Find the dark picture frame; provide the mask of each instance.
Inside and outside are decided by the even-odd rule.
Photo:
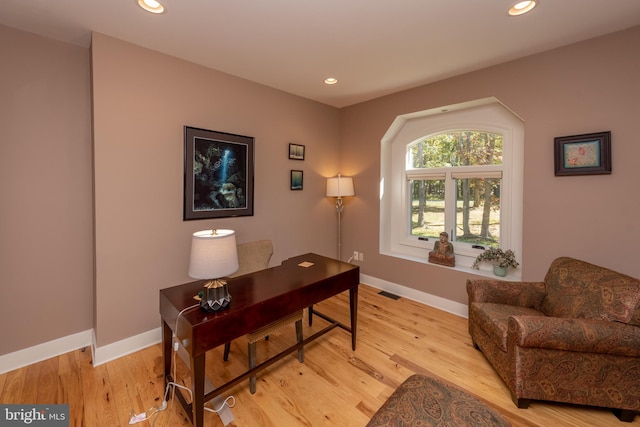
[[[611,162],[611,131],[559,137],[554,138],[554,152],[555,176],[604,174],[611,174],[612,169]]]
[[[289,145],[289,159],[298,160],[304,160],[305,158],[305,146],[303,145],[291,143]]]
[[[242,216],[252,216],[254,208],[254,138],[252,137],[185,126],[184,131],[184,187],[183,220],[192,220]]]
[[[290,187],[291,190],[302,190],[303,188],[303,171],[301,170],[291,170]]]

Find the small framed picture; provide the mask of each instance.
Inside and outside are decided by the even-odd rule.
[[[555,176],[578,175],[605,174],[611,174],[612,169],[611,162],[611,131],[560,137],[554,138],[554,152]]]
[[[302,190],[303,188],[303,171],[301,170],[291,170],[290,185],[290,189],[293,190]]]
[[[296,144],[290,143],[289,146],[289,159],[298,160],[304,160],[305,158],[305,146],[303,145]]]

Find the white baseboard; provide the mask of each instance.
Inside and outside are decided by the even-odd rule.
[[[132,353],[161,342],[162,338],[161,327],[133,336],[102,347],[97,347],[95,334],[93,329],[75,334],[4,355],[0,356],[0,374],[4,373],[84,347],[92,346],[93,366],[97,366]],[[468,306],[463,304],[367,275],[360,275],[361,282],[375,288],[389,292],[465,318],[468,318]]]
[[[29,365],[84,347],[92,345],[92,330],[87,330],[51,341],[0,356],[0,374],[8,372]]]
[[[468,305],[449,300],[430,294],[380,279],[374,277],[361,274],[360,279],[362,283],[381,290],[386,291],[399,296],[410,299],[435,308],[457,315],[461,317],[468,318]]]
[[[162,341],[161,329],[160,327],[153,330],[149,331],[130,337],[102,347],[97,347],[96,344],[95,334],[92,334],[92,343],[93,365],[94,367],[135,352],[156,344]]]

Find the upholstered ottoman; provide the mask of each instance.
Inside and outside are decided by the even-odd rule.
[[[441,379],[437,379],[426,375],[414,374],[404,381],[393,393],[371,419],[366,427],[391,426],[395,427],[418,426],[459,427],[464,426],[476,427],[485,426],[512,426],[501,414],[487,406],[478,399],[452,384]]]

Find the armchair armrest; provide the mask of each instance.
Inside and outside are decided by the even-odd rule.
[[[469,305],[473,302],[486,302],[531,308],[539,311],[546,293],[546,285],[542,282],[519,282],[483,279],[477,280],[473,280],[467,279],[467,292],[469,299]]]
[[[507,345],[517,345],[522,347],[551,349],[580,352],[609,354],[632,357],[640,357],[640,327],[606,320],[565,318],[523,315],[510,317],[508,323],[508,330]]]

